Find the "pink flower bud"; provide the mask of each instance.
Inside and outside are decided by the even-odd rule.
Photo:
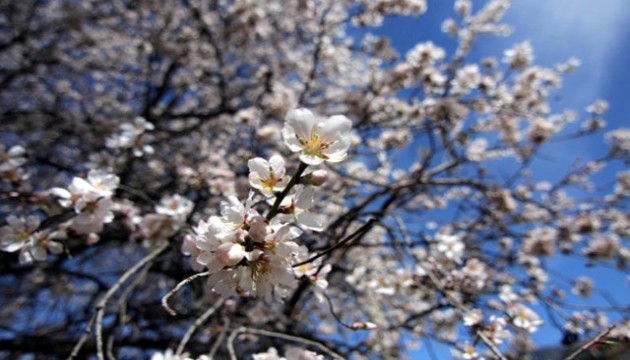
[[[319,186],[323,185],[326,181],[328,176],[328,171],[324,169],[318,169],[306,175],[301,178],[303,184],[304,184],[312,186]]]
[[[218,246],[216,252],[217,259],[223,264],[227,266],[232,266],[236,265],[243,259],[245,255],[245,251],[242,245],[228,242],[229,243],[224,243]]]
[[[375,324],[371,322],[356,322],[351,325],[353,330],[373,330],[377,328],[378,326]]]

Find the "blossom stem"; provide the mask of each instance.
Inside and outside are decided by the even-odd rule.
[[[283,199],[288,195],[290,191],[298,182],[302,174],[306,169],[309,166],[301,161],[300,164],[296,172],[290,180],[286,187],[280,194],[276,196],[276,200],[269,211],[266,217],[268,221],[272,219],[276,216],[279,210],[280,205]]]

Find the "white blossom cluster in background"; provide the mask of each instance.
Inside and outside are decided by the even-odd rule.
[[[306,350],[300,348],[292,347],[287,348],[284,356],[280,356],[275,348],[271,347],[265,353],[257,353],[252,355],[253,360],[324,360],[325,357],[312,351]]]
[[[335,163],[344,159],[350,146],[351,121],[342,115],[336,115],[324,120],[317,117],[308,109],[297,109],[288,112],[282,133],[286,144],[291,151],[298,153],[302,163],[294,176],[290,179],[285,168],[285,161],[282,156],[276,154],[269,159],[255,158],[248,161],[250,186],[260,191],[263,200],[272,206],[265,217],[254,208],[257,197],[252,190],[244,204],[233,196],[221,204],[221,216],[211,216],[207,221],[201,220],[194,229],[194,233],[185,237],[182,250],[187,255],[191,255],[192,266],[197,269],[204,267],[210,273],[209,286],[224,296],[236,294],[245,296],[250,295],[269,300],[273,298],[282,299],[297,285],[296,277],[310,276],[316,285],[316,292],[325,290],[327,284],[324,277],[329,268],[309,270],[309,264],[304,264],[294,269],[293,265],[307,260],[310,256],[308,248],[299,244],[297,239],[304,228],[320,232],[324,227],[325,216],[310,211],[316,201],[315,188],[326,181],[326,171],[310,169],[306,167],[320,165],[325,161]]]
[[[25,218],[21,218],[11,215],[6,220],[9,225],[0,228],[0,249],[4,251],[11,252],[20,251],[19,256],[20,263],[27,264],[31,263],[35,260],[40,261],[46,260],[48,251],[54,254],[60,254],[63,250],[63,244],[59,241],[65,239],[65,233],[61,230],[51,232],[46,230],[39,231],[40,221],[38,217],[34,216],[29,216]]]

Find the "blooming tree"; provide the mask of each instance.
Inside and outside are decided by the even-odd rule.
[[[502,22],[509,0],[454,1],[454,17],[445,20],[441,29],[458,41],[452,51],[430,41],[420,41],[406,53],[398,53],[385,38],[368,33],[389,16],[420,16],[428,9],[425,0],[177,1],[25,1],[3,3],[0,18],[0,283],[0,354],[57,358],[250,359],[402,358],[416,347],[442,343],[460,358],[521,358],[534,350],[533,333],[554,330],[568,344],[596,336],[628,341],[628,300],[607,295],[599,283],[581,270],[586,266],[628,274],[630,171],[624,170],[598,184],[597,174],[605,165],[630,165],[630,128],[611,129],[604,136],[610,148],[600,156],[573,164],[562,178],[541,180],[533,164],[554,142],[603,135],[607,105],[597,100],[584,113],[556,112],[551,103],[565,76],[580,64],[573,58],[552,68],[535,65],[532,45],[525,42],[477,61],[469,52],[480,36],[509,34],[510,27]],[[561,272],[551,264],[557,259],[570,259],[575,269]],[[595,305],[592,299],[603,294],[609,305]],[[354,28],[368,29],[363,37],[349,35]]]

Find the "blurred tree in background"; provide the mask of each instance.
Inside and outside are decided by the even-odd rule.
[[[627,296],[600,307],[589,302],[600,284],[575,269],[551,269],[547,261],[563,257],[627,275],[630,174],[626,169],[602,185],[590,180],[606,164],[630,162],[630,129],[616,129],[605,134],[610,149],[605,156],[578,162],[558,181],[537,181],[531,163],[555,141],[602,135],[606,102],[596,102],[584,113],[553,111],[549,101],[578,62],[574,59],[550,68],[534,65],[532,47],[526,42],[477,62],[468,55],[480,35],[507,35],[511,29],[500,21],[510,1],[492,0],[471,6],[470,0],[455,0],[456,18],[444,21],[442,30],[458,40],[453,52],[431,42],[421,42],[402,55],[386,39],[375,35],[352,36],[352,29],[376,27],[388,16],[419,16],[427,10],[425,0],[363,0],[233,1],[225,0],[133,1],[2,0],[0,19],[0,243],[0,356],[11,358],[220,358],[401,358],[427,340],[444,344],[462,358],[522,358],[535,347],[531,334],[555,326],[569,345],[596,335],[628,317]],[[627,342],[628,324],[620,323],[601,338]]]

